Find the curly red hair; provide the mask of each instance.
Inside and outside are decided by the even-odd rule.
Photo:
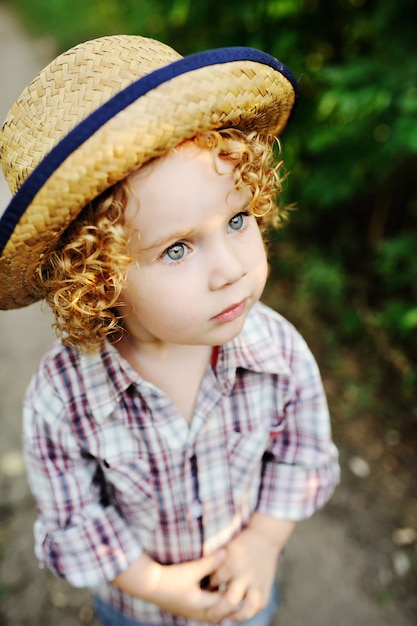
[[[123,322],[115,309],[125,283],[127,269],[132,260],[130,255],[128,234],[124,224],[124,210],[129,192],[128,182],[124,180],[112,187],[85,207],[77,218],[64,233],[55,249],[46,255],[38,271],[39,289],[53,310],[57,335],[61,337],[64,344],[74,346],[86,352],[95,352],[101,349],[105,338],[116,339],[123,331]],[[270,229],[280,227],[288,213],[278,206],[276,200],[282,189],[281,162],[277,163],[274,154],[276,140],[263,138],[254,133],[247,135],[235,129],[203,132],[192,139],[198,146],[211,151],[220,158],[229,159],[235,163],[234,176],[236,188],[248,187],[252,198],[249,209],[256,217],[263,235]]]

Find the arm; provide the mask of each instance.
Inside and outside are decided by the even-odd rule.
[[[218,592],[202,590],[200,584],[203,578],[210,575],[220,566],[225,557],[225,550],[216,553],[198,560],[176,565],[161,565],[152,560],[149,556],[143,553],[130,567],[114,579],[113,584],[132,596],[152,603],[168,613],[200,621],[211,621],[210,612],[219,602],[222,595]],[[223,619],[229,610],[228,606],[217,608],[215,613],[219,620]]]
[[[154,604],[170,613],[202,621],[207,621],[207,613],[219,600],[221,594],[201,590],[200,581],[214,572],[225,557],[225,550],[192,562],[163,567],[143,552],[129,528],[113,506],[103,506],[100,502],[100,492],[93,482],[97,466],[95,460],[82,455],[78,444],[70,430],[62,426],[56,430],[30,407],[26,407],[25,420],[25,449],[28,477],[38,510],[36,552],[41,562],[58,575],[65,578],[76,587],[90,587],[109,581],[131,595]],[[60,423],[56,415],[54,424]],[[56,411],[58,404],[52,403]]]
[[[32,384],[25,399],[23,441],[28,480],[37,506],[38,518],[35,524],[35,551],[40,562],[60,577],[65,577],[74,587],[86,587],[95,586],[112,579],[138,557],[142,550],[135,537],[114,506],[103,506],[100,487],[96,479],[98,467],[96,460],[83,452],[69,425],[66,404],[45,377],[39,377],[38,382]]]
[[[276,414],[271,421],[270,438],[263,461],[263,469],[257,508],[248,526],[227,545],[227,559],[211,579],[214,586],[226,584],[227,589],[222,602],[212,610],[211,617],[216,618],[217,612],[229,608],[229,617],[237,621],[248,619],[267,604],[275,575],[278,556],[285,546],[294,528],[296,521],[309,516],[330,497],[338,480],[339,472],[336,449],[332,441],[329,415],[318,367],[304,340],[289,326],[283,341],[283,354],[291,367],[276,380]]]
[[[38,510],[38,519],[35,526],[37,555],[41,563],[77,587],[89,587],[112,581],[114,585],[133,596],[153,603],[168,612],[207,622],[207,611],[218,602],[221,594],[201,589],[200,581],[214,572],[225,557],[225,550],[197,560],[177,565],[163,566],[154,561],[144,552],[129,527],[114,506],[103,503],[100,485],[97,481],[98,464],[96,459],[84,453],[70,423],[67,404],[46,380],[42,379],[42,384],[32,387],[26,397],[24,412],[24,445],[28,477]]]
[[[257,510],[274,518],[298,521],[309,517],[326,503],[331,496],[339,480],[340,471],[337,450],[332,440],[330,416],[318,366],[303,338],[295,330],[285,346],[286,359],[290,364],[291,370],[285,381],[283,397],[271,430],[269,443],[265,457]]]
[[[275,519],[270,516],[255,512],[248,526],[227,545],[227,558],[211,578],[212,587],[218,587],[227,586],[221,601],[208,612],[210,621],[218,621],[225,615],[236,621],[242,621],[247,620],[266,606],[269,600],[275,577],[278,557],[288,541],[296,524],[291,521]]]

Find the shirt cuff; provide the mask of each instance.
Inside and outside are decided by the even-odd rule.
[[[298,521],[308,518],[328,501],[332,495],[340,479],[340,470],[337,451],[334,446],[331,458],[327,464],[317,468],[308,468],[301,466],[284,464],[271,461],[265,463],[261,488],[257,508],[259,512],[270,515],[278,519],[284,519]]]
[[[35,524],[35,551],[41,565],[47,567],[60,577],[64,578],[75,587],[94,587],[112,580],[120,573],[128,568],[140,555],[142,550],[133,533],[113,507],[104,508],[97,504],[90,504],[78,519],[73,518],[72,523],[68,528],[51,529],[40,519]]]

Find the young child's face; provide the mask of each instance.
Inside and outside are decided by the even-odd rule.
[[[267,263],[264,245],[255,217],[247,212],[249,191],[235,189],[232,173],[232,162],[216,158],[216,170],[213,163],[213,153],[188,142],[165,157],[143,167],[128,178],[132,192],[125,211],[125,221],[130,233],[133,262],[128,269],[127,284],[122,293],[120,310],[131,339],[141,342],[157,342],[194,345],[221,345],[238,335],[250,310],[261,295],[267,278]]]

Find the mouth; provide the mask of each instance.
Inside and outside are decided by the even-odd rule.
[[[247,298],[245,299],[235,304],[234,304],[212,318],[211,319],[216,322],[221,323],[225,323],[233,321],[242,315],[246,308]]]

